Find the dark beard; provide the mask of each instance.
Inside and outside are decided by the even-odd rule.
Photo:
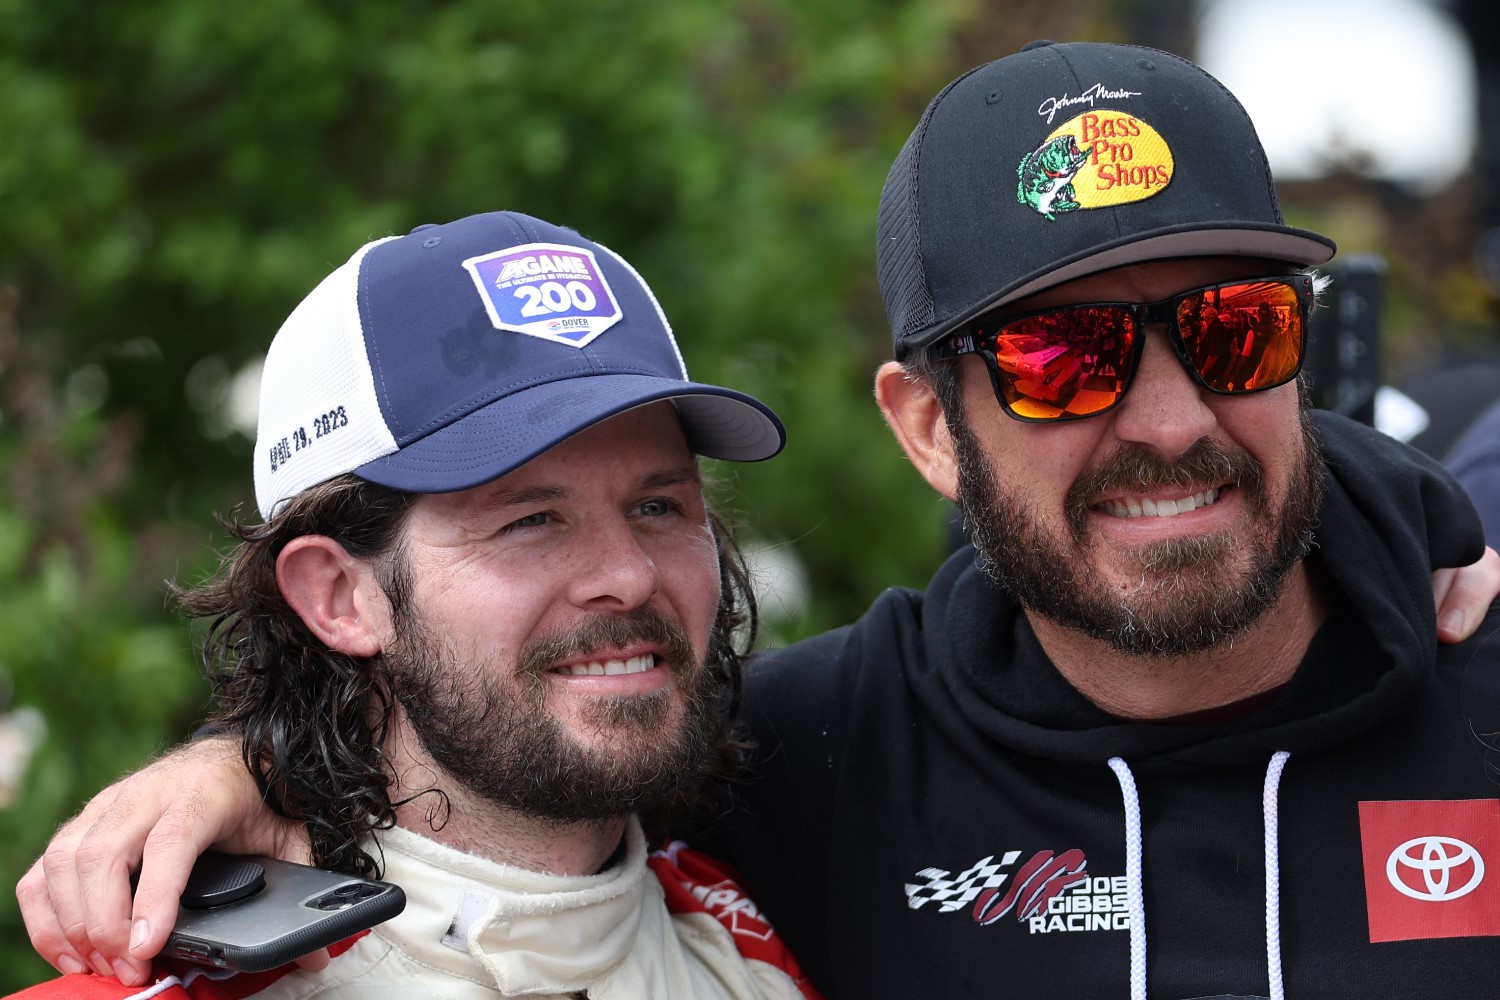
[[[1242,542],[1224,533],[1164,542],[1139,550],[1142,586],[1124,598],[1099,580],[1085,554],[1090,501],[1112,488],[1138,492],[1191,483],[1233,481],[1252,511],[1267,521],[1271,516],[1261,463],[1243,449],[1229,451],[1204,439],[1173,463],[1140,446],[1126,447],[1073,484],[1064,500],[1070,539],[1050,538],[1023,502],[1004,489],[960,412],[948,419],[959,466],[958,501],[985,574],[1029,611],[1101,641],[1127,655],[1177,655],[1202,652],[1243,633],[1280,595],[1290,570],[1309,552],[1321,498],[1321,453],[1305,406],[1301,413],[1303,449],[1301,468],[1294,471],[1279,522],[1250,540],[1248,570],[1237,580],[1233,574],[1245,554]]]
[[[528,816],[560,823],[591,822],[675,806],[698,788],[713,759],[712,747],[717,732],[715,682],[697,661],[688,638],[676,624],[652,609],[642,608],[625,616],[600,615],[573,632],[528,643],[510,677],[499,664],[456,666],[436,638],[408,611],[397,613],[398,646],[386,655],[394,700],[401,705],[419,741],[432,760],[472,794]],[[666,644],[671,668],[675,685],[644,696],[596,699],[589,707],[583,721],[618,736],[620,743],[596,752],[579,745],[546,709],[546,669],[565,656],[640,640]],[[671,727],[673,688],[682,692],[682,719]]]

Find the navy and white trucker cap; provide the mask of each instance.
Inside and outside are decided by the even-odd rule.
[[[370,242],[319,284],[292,312],[271,344],[262,372],[254,477],[259,513],[270,521],[288,498],[345,472],[388,487],[422,494],[463,490],[502,476],[569,437],[609,417],[644,404],[670,399],[680,417],[690,447],[697,455],[739,461],[761,460],[777,455],[786,440],[782,424],[766,404],[738,391],[691,381],[669,324],[650,288],[624,258],[570,230],[516,212],[493,212]]]

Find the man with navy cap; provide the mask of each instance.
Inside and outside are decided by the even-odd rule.
[[[892,588],[856,624],[755,659],[741,713],[758,743],[743,803],[719,842],[820,989],[842,997],[999,996],[1042,992],[1071,997],[1490,996],[1500,948],[1500,817],[1484,734],[1499,731],[1496,615],[1434,607],[1428,567],[1469,564],[1483,551],[1473,510],[1435,464],[1348,421],[1308,417],[1297,375],[1319,281],[1305,269],[1332,256],[1331,240],[1285,225],[1257,136],[1239,103],[1197,67],[1165,52],[1120,45],[1042,43],[964,74],[931,102],[893,166],[880,205],[877,260],[896,356],[877,373],[877,401],[913,464],[941,495],[959,501],[972,539],[921,592]],[[98,799],[56,842],[54,903],[26,907],[56,954],[60,923],[80,922],[80,895],[119,900],[121,878],[89,870],[113,830],[139,839],[162,814],[168,842],[189,813],[166,768]],[[241,795],[211,798],[166,870],[176,872],[253,808]],[[119,939],[125,905],[90,923]],[[36,870],[22,889],[44,899]]]
[[[729,883],[680,850],[649,862],[643,823],[657,830],[713,803],[741,754],[728,715],[738,687],[747,589],[739,561],[705,502],[695,455],[754,462],[778,453],[785,437],[766,405],[740,392],[690,381],[670,328],[650,290],[624,259],[571,231],[516,213],[490,213],[368,244],[324,280],[285,321],[264,361],[254,473],[261,523],[233,526],[238,542],[213,580],[178,595],[187,612],[210,623],[205,657],[215,673],[218,724],[241,735],[248,773],[278,811],[304,824],[316,864],[388,878],[406,890],[406,911],[343,948],[322,968],[287,969],[242,983],[202,978],[203,969],[157,968],[177,997],[545,996],[802,997],[768,927],[757,922],[742,957],[733,928],[715,917]],[[136,988],[82,973],[35,988],[37,996],[132,996]],[[719,894],[693,896],[691,871]],[[139,969],[98,969],[138,983]]]

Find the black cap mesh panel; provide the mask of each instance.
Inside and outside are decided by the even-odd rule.
[[[877,273],[891,330],[902,340],[913,331],[931,323],[933,316],[933,307],[921,258],[917,206],[917,165],[921,131],[920,127],[902,148],[889,173],[881,198],[877,221]]]
[[[922,142],[933,112],[947,94],[979,66],[953,81],[932,99],[892,165],[882,192],[877,219],[877,276],[890,325],[898,345],[898,360],[905,356],[904,341],[908,335],[931,324],[934,318],[934,308],[922,259],[919,220],[918,183]]]

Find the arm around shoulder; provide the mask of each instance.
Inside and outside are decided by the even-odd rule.
[[[163,946],[176,918],[178,901],[197,856],[211,845],[232,853],[266,854],[304,863],[308,858],[306,834],[300,825],[270,813],[243,762],[238,739],[224,735],[186,744],[98,793],[75,818],[60,827],[44,853],[17,884],[17,896],[33,947],[62,972],[81,972],[91,968],[102,976],[116,976],[126,985],[142,985],[150,974],[150,960]],[[139,871],[139,884],[132,900],[131,875]]]

